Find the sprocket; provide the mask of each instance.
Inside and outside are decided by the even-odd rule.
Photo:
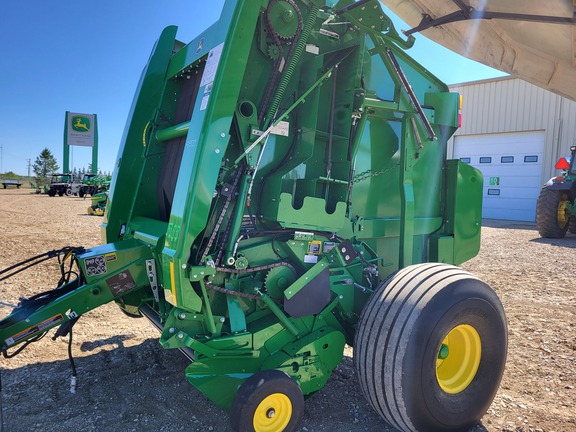
[[[275,61],[278,59],[280,55],[280,48],[274,45],[268,45],[267,50],[267,54],[269,58]]]
[[[295,8],[295,4],[291,1],[285,0],[277,0],[268,8],[268,21],[270,28],[280,39],[289,40],[295,37],[298,31],[299,22],[298,13]]]
[[[277,299],[283,298],[284,290],[296,280],[296,276],[290,268],[286,266],[279,266],[271,269],[267,274],[265,278],[265,284],[266,290],[270,297]]]

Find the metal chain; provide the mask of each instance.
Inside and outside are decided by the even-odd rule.
[[[245,298],[253,300],[258,300],[263,301],[261,297],[257,295],[255,295],[229,290],[225,288],[214,285],[213,284],[209,282],[205,282],[206,287],[214,291],[222,293],[226,295],[232,295],[238,297]]]
[[[211,248],[218,233],[223,220],[226,213],[234,195],[239,181],[242,175],[242,170],[240,167],[237,172],[233,183],[230,189],[230,193],[227,197],[215,226],[212,230],[212,233],[201,257],[200,262],[203,263]]]
[[[217,267],[216,270],[223,273],[240,274],[246,274],[266,270],[282,266],[288,267],[295,272],[293,265],[287,262],[278,262],[270,264],[258,266],[240,270],[231,268]],[[212,290],[228,295],[255,300],[263,301],[261,297],[257,295],[249,294],[230,290],[213,284],[209,282],[205,282],[206,287]],[[275,303],[280,303],[280,300],[272,299]]]
[[[381,175],[397,167],[399,167],[399,163],[389,167],[381,169],[376,171],[371,171],[373,170],[369,169],[358,174],[354,176],[352,183],[357,183],[361,181],[365,180],[371,177],[376,177]]]
[[[265,270],[269,270],[277,267],[284,266],[290,268],[293,272],[297,272],[296,271],[293,265],[288,262],[283,261],[275,263],[242,269],[229,268],[221,267],[216,267],[216,270],[223,273],[229,273],[237,275],[241,275]]]

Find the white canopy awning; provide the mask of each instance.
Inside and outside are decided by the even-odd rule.
[[[422,24],[422,34],[443,46],[466,57],[515,76],[576,101],[576,37],[575,0],[380,0],[397,15],[416,30]]]

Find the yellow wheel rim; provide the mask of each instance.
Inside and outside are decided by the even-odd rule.
[[[255,432],[278,432],[283,430],[288,424],[292,416],[292,405],[291,401],[286,395],[279,393],[274,393],[263,399],[256,409],[253,420],[253,424]]]
[[[558,206],[558,210],[557,214],[558,224],[561,229],[565,228],[568,223],[569,219],[567,215],[566,208],[569,201],[565,199],[561,200]]]
[[[472,381],[477,373],[481,357],[481,341],[478,333],[471,325],[463,324],[452,329],[446,336],[438,350],[436,365],[436,372],[437,380],[440,386],[446,393],[455,394],[465,390]]]

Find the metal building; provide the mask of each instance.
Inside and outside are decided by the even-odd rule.
[[[507,77],[452,85],[450,89],[463,95],[462,126],[448,144],[448,157],[458,158],[481,170],[484,175],[483,215],[487,218],[529,221],[534,221],[537,198],[542,184],[559,172],[553,168],[558,159],[569,154],[569,147],[576,142],[576,102],[516,78]]]

